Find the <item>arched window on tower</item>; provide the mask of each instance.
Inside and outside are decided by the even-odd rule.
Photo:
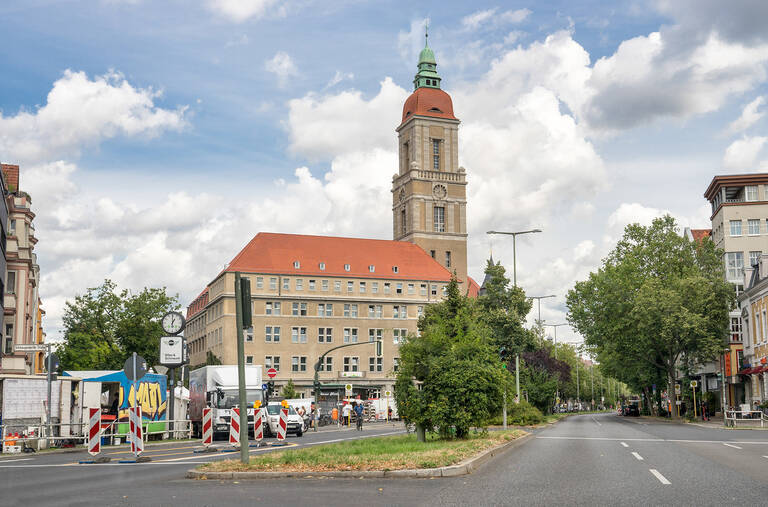
[[[440,171],[440,139],[432,139],[433,147],[433,171]]]
[[[401,211],[401,232],[403,235],[406,234],[407,230],[407,221],[406,210],[404,207]]]

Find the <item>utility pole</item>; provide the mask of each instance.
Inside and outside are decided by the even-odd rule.
[[[239,272],[235,272],[235,279],[236,324],[237,342],[238,379],[239,389],[240,431],[240,451],[241,461],[244,465],[249,463],[248,424],[248,410],[246,390],[245,360],[244,357],[244,334],[243,330],[244,326],[243,303],[243,281]],[[250,280],[246,280],[248,288],[248,293],[250,293]],[[247,311],[250,316],[250,306]]]
[[[538,304],[538,317],[537,321],[539,327],[540,325],[543,329],[543,323],[541,319],[541,299],[552,298],[557,297],[554,295],[548,295],[544,296],[530,296],[529,299],[536,299]]]
[[[594,371],[593,373],[594,364],[591,364],[590,368],[591,382],[591,400],[592,410],[594,410]]]
[[[557,359],[557,327],[563,326],[567,326],[569,324],[565,323],[562,323],[558,324],[546,324],[546,326],[550,326],[554,328],[554,358]]]

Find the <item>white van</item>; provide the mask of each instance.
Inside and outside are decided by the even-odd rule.
[[[298,414],[290,404],[288,407],[287,434],[294,434],[298,437],[302,437],[304,430],[304,421]],[[270,435],[276,436],[279,422],[279,412],[282,407],[280,402],[269,402],[267,406],[267,415],[268,427]]]

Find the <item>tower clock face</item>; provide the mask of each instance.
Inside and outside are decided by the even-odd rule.
[[[183,316],[180,312],[172,311],[165,314],[162,319],[161,322],[162,327],[165,332],[171,335],[175,335],[179,333],[184,329],[185,321]]]
[[[440,184],[433,186],[433,194],[436,198],[441,199],[445,198],[447,194],[447,190],[445,186]]]

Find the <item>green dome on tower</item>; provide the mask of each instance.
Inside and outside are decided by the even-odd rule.
[[[414,89],[423,88],[433,88],[440,89],[440,83],[441,79],[436,69],[437,65],[434,53],[428,45],[428,34],[425,30],[425,46],[419,54],[418,71],[414,79]]]

